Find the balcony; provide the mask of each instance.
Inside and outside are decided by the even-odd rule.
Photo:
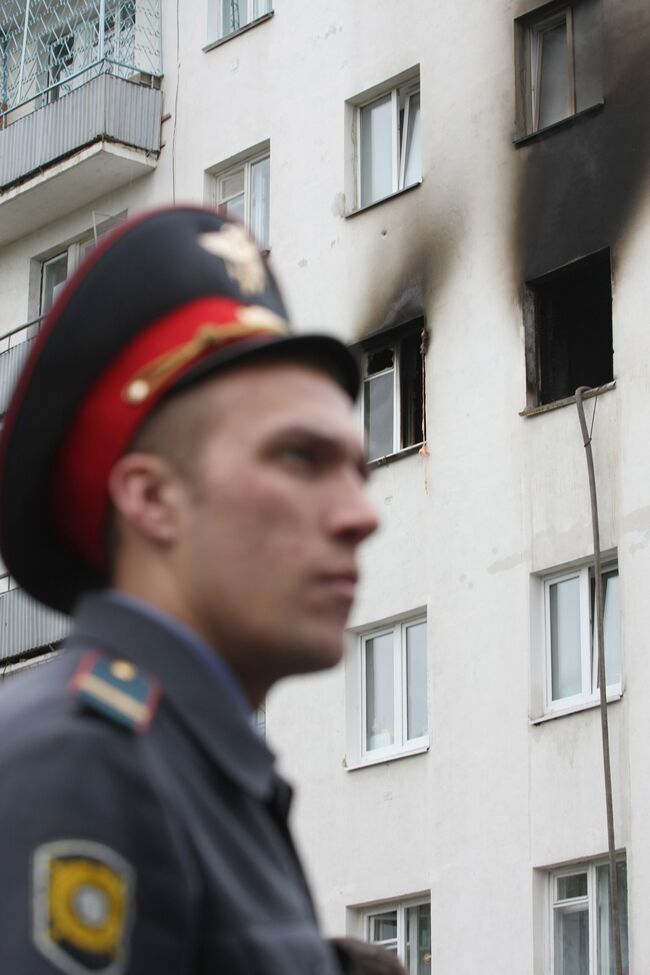
[[[0,6],[0,246],[154,170],[160,149],[160,126],[162,110],[160,32],[160,0],[4,0]]]
[[[0,667],[12,661],[48,648],[65,637],[69,629],[69,621],[66,616],[52,611],[33,600],[18,588],[12,588],[12,582],[0,562]],[[35,320],[8,333],[0,339],[0,417],[5,414],[11,393],[38,330],[40,320]]]

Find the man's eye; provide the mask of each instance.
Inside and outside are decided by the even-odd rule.
[[[286,447],[283,452],[284,457],[292,464],[306,468],[315,466],[316,460],[314,453],[310,448],[295,445],[295,446]]]

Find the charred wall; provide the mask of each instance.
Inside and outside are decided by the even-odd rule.
[[[520,282],[535,278],[582,256],[612,246],[614,258],[633,222],[647,186],[650,135],[650,4],[636,0],[603,0],[603,82],[604,104],[536,136],[516,150],[521,168],[514,247],[514,254]]]

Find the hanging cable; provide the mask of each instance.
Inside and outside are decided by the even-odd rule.
[[[608,723],[604,633],[603,594],[597,496],[593,461],[592,442],[593,424],[598,397],[596,393],[591,428],[588,432],[584,411],[583,396],[590,388],[581,386],[575,392],[577,410],[586,454],[590,494],[594,555],[595,592],[598,656],[598,677],[600,696],[600,706],[601,728],[607,822],[611,917],[615,951],[616,975],[623,975],[620,929],[620,906],[616,859]]]

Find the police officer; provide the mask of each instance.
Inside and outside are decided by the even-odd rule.
[[[0,548],[10,572],[28,593],[54,609],[74,614],[66,650],[53,661],[7,683],[0,698],[0,971],[12,975],[44,975],[52,972],[151,975],[296,975],[402,971],[390,954],[350,940],[323,941],[287,824],[292,791],[274,770],[273,756],[252,725],[251,713],[276,679],[329,666],[337,662],[357,579],[355,551],[377,524],[364,492],[364,462],[352,412],[359,380],[355,362],[344,346],[330,336],[292,336],[281,297],[266,262],[240,226],[202,208],[160,210],[128,221],[96,247],[56,301],[36,340],[9,407],[0,444]]]

